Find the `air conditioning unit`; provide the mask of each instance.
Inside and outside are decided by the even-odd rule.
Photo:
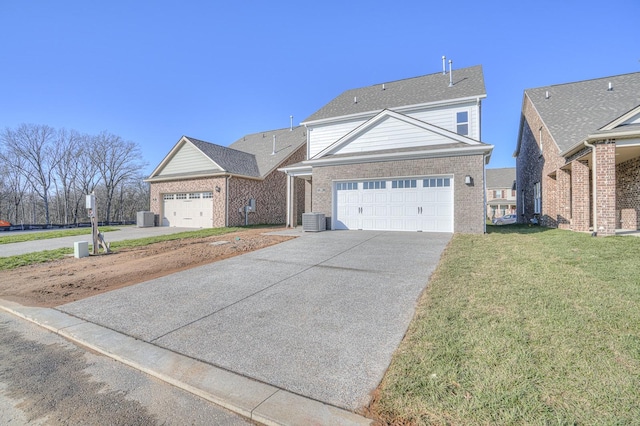
[[[137,227],[153,227],[155,224],[155,216],[153,212],[147,211],[139,211],[141,212],[137,212]]]
[[[326,230],[326,224],[325,215],[322,213],[302,213],[302,220],[303,230],[307,232],[317,232]]]

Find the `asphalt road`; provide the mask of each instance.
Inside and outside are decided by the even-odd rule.
[[[159,381],[109,358],[82,349],[54,334],[0,311],[0,424],[95,425],[186,425],[248,425],[252,423],[191,394]]]

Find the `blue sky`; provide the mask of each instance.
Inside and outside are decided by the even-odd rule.
[[[325,1],[321,2],[267,1],[220,2],[192,1],[34,1],[0,0],[0,129],[26,123],[44,124],[94,134],[105,130],[140,144],[149,175],[183,134],[227,146],[245,134],[288,127],[290,114],[297,124],[344,90],[442,71],[441,56],[454,60],[453,69],[482,64],[488,96],[483,105],[482,141],[496,146],[489,167],[513,167],[523,89],[640,71],[639,0],[612,0],[607,2],[562,0],[526,2],[516,1]]]

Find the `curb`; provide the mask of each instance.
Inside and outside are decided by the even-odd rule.
[[[45,328],[79,345],[86,347],[148,374],[179,388],[196,395],[256,422],[267,425],[372,425],[372,420],[348,411],[288,392],[279,388],[244,377],[140,340],[122,334],[98,325],[50,308],[27,307],[16,303],[0,299],[0,309]]]

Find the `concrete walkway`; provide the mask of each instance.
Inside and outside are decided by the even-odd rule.
[[[303,233],[300,238],[250,253],[61,306],[56,310],[41,310],[34,314],[34,308],[8,307],[14,311],[27,310],[27,316],[53,315],[57,332],[178,385],[210,395],[208,399],[263,423],[304,424],[310,421],[322,424],[356,424],[369,421],[353,414],[369,402],[370,392],[377,387],[414,313],[415,305],[452,234],[351,231]]]
[[[6,244],[0,244],[0,257],[6,257],[25,254],[45,250],[52,250],[62,248],[69,248],[74,249],[74,242],[86,241],[92,243],[91,229],[87,228],[87,234],[83,235],[23,242]],[[119,241],[157,236],[189,231],[194,231],[194,228],[162,227],[157,227],[139,228],[135,226],[118,226],[119,230],[105,233],[105,240],[110,243],[115,241]],[[0,236],[6,236],[39,232],[49,232],[49,230],[35,230],[31,231],[13,231],[0,234]]]

